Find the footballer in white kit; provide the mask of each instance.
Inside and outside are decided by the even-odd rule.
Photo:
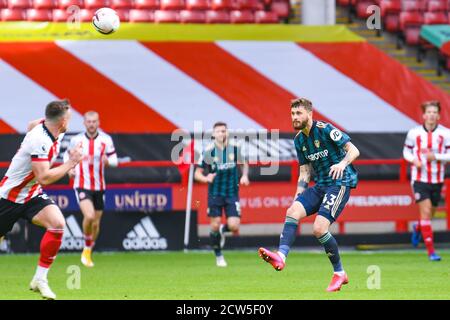
[[[110,166],[114,167],[118,165],[117,157],[112,138],[107,134],[99,130],[100,122],[98,112],[90,111],[84,115],[84,123],[86,131],[78,134],[71,139],[69,149],[77,145],[82,145],[83,159],[69,174],[75,179],[73,184],[77,198],[83,217],[83,229],[85,244],[81,257],[81,261],[85,266],[90,267],[94,266],[92,259],[92,250],[99,233],[100,227],[100,223],[104,208],[104,200],[105,183],[104,170],[105,166]],[[65,160],[69,157],[69,153],[65,153]]]
[[[441,259],[435,252],[431,219],[435,212],[441,197],[441,192],[444,180],[445,172],[445,164],[450,161],[450,130],[438,123],[441,107],[439,101],[430,101],[422,104],[423,117],[424,121],[423,125],[411,129],[407,135],[403,151],[403,155],[406,160],[412,164],[411,169],[411,182],[416,202],[418,204],[420,213],[420,221],[413,226],[412,245],[417,247],[422,237],[425,243],[430,261],[440,261]]]
[[[65,223],[65,219],[57,205],[43,192],[42,185],[48,185],[54,183],[65,175],[78,164],[82,156],[80,146],[75,146],[69,151],[67,161],[60,166],[52,168],[59,151],[61,137],[67,130],[71,114],[69,100],[59,100],[48,103],[45,112],[45,119],[35,121],[30,125],[29,130],[3,178],[0,183],[0,238],[11,230],[14,224],[20,219],[24,219],[34,224],[47,229],[40,243],[40,256],[36,272],[30,284],[30,289],[41,293],[42,297],[48,299],[57,298],[48,285],[47,274],[59,250],[62,240]]]

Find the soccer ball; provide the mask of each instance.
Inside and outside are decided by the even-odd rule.
[[[118,15],[114,9],[104,7],[106,8],[101,8],[96,11],[93,17],[92,22],[95,29],[99,32],[103,34],[110,34],[118,30],[120,24],[120,20]]]

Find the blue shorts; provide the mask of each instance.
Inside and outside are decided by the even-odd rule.
[[[331,223],[335,222],[343,210],[350,196],[350,192],[351,188],[346,186],[320,186],[316,185],[307,189],[294,200],[302,204],[306,211],[307,216],[317,213],[322,216],[328,219]]]
[[[221,217],[224,210],[227,218],[232,217],[236,217],[240,218],[241,213],[239,199],[237,196],[229,197],[218,196],[214,196],[208,195],[208,207],[207,211],[209,217]]]

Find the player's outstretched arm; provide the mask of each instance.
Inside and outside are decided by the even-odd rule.
[[[335,165],[331,166],[329,175],[334,179],[338,179],[342,178],[345,168],[350,164],[357,158],[359,157],[360,153],[358,149],[351,142],[347,142],[344,146],[344,150],[346,151],[346,155],[342,161]]]
[[[50,161],[32,161],[32,170],[38,182],[42,185],[48,185],[53,183],[59,180],[65,175],[81,161],[83,155],[82,154],[81,146],[80,145],[75,148],[69,151],[69,159],[60,166],[53,168],[50,167]]]
[[[309,164],[304,164],[306,165],[301,165],[299,168],[299,175],[297,187],[296,191],[296,195],[298,195],[304,192],[307,188],[311,178],[311,165]]]
[[[197,181],[203,183],[212,183],[214,179],[216,174],[213,174],[211,173],[207,175],[204,175],[204,169],[199,167],[195,169],[194,178]]]

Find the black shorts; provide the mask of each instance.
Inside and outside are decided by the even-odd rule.
[[[104,201],[105,203],[104,195],[104,191],[94,191],[83,189],[76,188],[75,191],[77,198],[78,203],[79,203],[84,200],[88,199],[89,200],[93,203],[94,209],[100,211],[104,210]]]
[[[431,184],[422,182],[418,182],[416,180],[413,184],[414,198],[415,196],[416,203],[427,199],[430,199],[433,207],[437,207],[441,198],[441,192],[443,184]]]
[[[208,217],[221,217],[224,209],[227,218],[232,217],[236,217],[240,218],[241,213],[239,199],[237,196],[231,197],[214,196],[208,195]]]
[[[24,204],[15,203],[5,199],[0,199],[0,237],[4,236],[7,233],[11,230],[16,222],[20,219],[25,219],[31,223],[33,218],[44,208],[49,205],[55,205],[54,201],[49,198],[46,194],[41,194],[29,200],[29,201]]]

